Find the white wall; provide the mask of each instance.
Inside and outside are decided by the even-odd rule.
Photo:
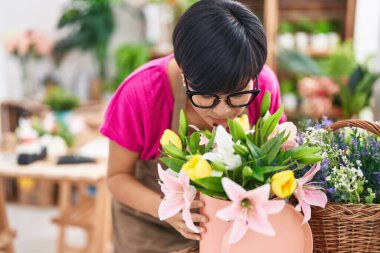
[[[16,59],[10,56],[5,52],[3,39],[8,33],[21,32],[27,29],[32,29],[43,32],[52,38],[56,38],[62,35],[62,31],[57,31],[56,26],[63,9],[70,0],[0,0],[0,100],[12,98],[20,98],[22,93],[22,84],[20,67]],[[88,95],[88,83],[95,73],[95,61],[90,53],[86,53],[78,51],[69,54],[65,59],[58,69],[54,69],[51,61],[40,62],[39,65],[36,78],[41,78],[46,74],[53,71],[60,79],[62,83],[67,89],[85,99]],[[115,12],[116,30],[113,37],[110,42],[112,55],[116,47],[123,43],[141,41],[143,38],[143,27],[139,19],[132,16],[125,5],[116,7]],[[113,67],[113,61],[111,58],[108,65]]]
[[[380,55],[380,0],[357,0],[356,15],[355,28],[354,41],[355,53],[357,57],[358,61],[362,62],[366,60],[367,57]],[[377,66],[378,70],[380,71],[380,66]]]

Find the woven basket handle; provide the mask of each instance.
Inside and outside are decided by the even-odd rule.
[[[356,127],[361,128],[368,131],[373,133],[376,135],[380,136],[380,124],[378,124],[374,122],[364,120],[354,119],[350,119],[348,120],[341,120],[331,124],[328,128],[334,130],[345,127]]]

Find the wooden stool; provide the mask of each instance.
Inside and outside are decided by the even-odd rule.
[[[15,232],[10,229],[8,224],[8,220],[5,207],[4,187],[4,183],[2,179],[0,177],[0,252],[3,253],[3,252],[8,253],[14,253],[13,242],[13,240],[15,236]]]
[[[97,236],[96,226],[99,226],[99,220],[97,219],[96,208],[96,203],[95,198],[88,195],[87,191],[88,185],[86,184],[79,184],[77,189],[79,194],[78,200],[76,204],[69,204],[65,209],[60,215],[60,216],[51,220],[59,226],[58,253],[74,252],[81,253],[93,253],[95,248],[97,247],[97,243],[102,239]],[[86,232],[87,241],[85,247],[76,247],[69,245],[66,241],[65,231],[68,226],[78,227],[82,229]],[[63,187],[69,187],[71,192],[72,187],[67,185]],[[64,188],[59,190],[65,190]],[[96,194],[100,194],[98,191]],[[98,246],[98,250],[100,250]]]

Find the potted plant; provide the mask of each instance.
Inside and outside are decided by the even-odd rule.
[[[291,22],[287,22],[283,21],[285,22],[281,22],[279,26],[279,30],[278,43],[280,48],[289,50],[294,49],[295,45],[294,31],[294,27]]]
[[[78,98],[74,97],[58,86],[56,86],[48,89],[45,97],[44,102],[54,113],[57,120],[63,123],[67,124],[72,110],[79,106],[79,102]]]
[[[107,76],[107,71],[106,66],[108,46],[110,39],[115,27],[113,13],[111,4],[112,0],[72,0],[71,4],[66,8],[59,20],[58,25],[58,29],[68,28],[68,27],[72,28],[71,32],[64,38],[58,41],[55,47],[54,51],[56,55],[62,55],[73,49],[78,48],[82,50],[89,50],[94,54],[98,67],[99,78],[92,83],[92,98],[100,98],[101,84]]]
[[[312,32],[311,39],[311,49],[313,52],[324,53],[328,52],[329,48],[329,39],[328,34],[332,31],[330,23],[328,20],[318,20],[314,25]]]
[[[144,43],[138,44],[125,44],[120,46],[116,49],[115,56],[115,63],[116,73],[114,78],[110,82],[106,84],[104,88],[106,93],[112,95],[113,93],[125,79],[127,77],[135,70],[140,66],[149,61],[150,57],[150,51],[149,46]]]
[[[271,116],[268,111],[270,104],[270,93],[267,91],[261,106],[261,116],[254,128],[250,127],[247,115],[228,121],[230,134],[223,126],[214,127],[213,132],[197,130],[188,135],[189,128],[185,114],[181,111],[178,135],[169,129],[165,130],[161,140],[164,156],[160,160],[170,168],[164,171],[159,164],[160,183],[164,196],[159,209],[159,216],[163,221],[181,211],[188,228],[195,232],[200,232],[191,220],[190,209],[191,202],[195,197],[197,192],[201,192],[201,197],[206,203],[201,212],[209,217],[210,222],[205,224],[208,233],[201,235],[200,252],[214,253],[219,252],[247,252],[253,248],[258,252],[306,252],[311,253],[313,249],[311,233],[307,224],[311,204],[323,207],[327,201],[325,194],[309,183],[320,168],[318,163],[322,158],[319,154],[320,148],[296,144],[297,129],[293,123],[287,122],[277,125],[284,109],[283,105]],[[304,212],[304,218],[290,205],[284,204],[293,194],[298,201],[297,210]],[[294,172],[307,167],[311,170],[298,179],[294,178]]]

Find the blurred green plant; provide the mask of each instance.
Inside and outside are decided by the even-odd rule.
[[[310,33],[312,32],[314,25],[312,21],[308,18],[306,17],[302,17],[296,22],[295,23],[295,27],[296,31]]]
[[[316,33],[317,34],[319,33],[326,34],[333,31],[332,26],[330,21],[326,20],[318,20],[313,26],[312,33]]]
[[[361,64],[357,63],[353,50],[353,46],[352,41],[346,41],[338,46],[336,50],[326,58],[317,61],[302,52],[296,51],[281,51],[278,58],[279,62],[279,67],[294,75],[298,78],[306,76],[327,76],[332,78],[340,87],[340,91],[335,100],[338,104],[342,106],[344,118],[349,118],[359,113],[361,109],[368,105],[371,94],[372,88],[375,82],[380,76],[380,74],[369,70],[366,64]]]
[[[62,55],[71,50],[77,48],[92,51],[96,57],[99,69],[99,77],[104,80],[107,75],[106,70],[107,50],[109,42],[115,26],[111,3],[117,0],[72,0],[70,5],[65,9],[60,18],[58,24],[58,29],[68,28],[72,28],[71,32],[64,38],[57,42],[54,51],[56,55]]]
[[[321,67],[317,63],[317,62],[310,57],[303,53],[299,51],[293,50],[281,50],[278,56],[278,61],[279,69],[282,69],[294,75],[298,78],[305,76],[319,76],[323,74]]]
[[[58,136],[62,138],[65,142],[68,147],[72,147],[75,143],[75,138],[74,134],[70,131],[69,127],[64,123],[60,121],[56,121],[56,126],[53,131],[49,131],[45,129],[40,121],[36,116],[32,120],[32,126],[34,130],[36,130],[39,136],[42,136],[46,134],[49,134],[53,136]]]
[[[127,77],[136,69],[140,66],[149,61],[150,57],[150,47],[146,44],[142,43],[140,44],[125,44],[118,47],[115,53],[115,62],[116,74],[114,78],[110,82],[106,83],[105,88],[104,86],[105,91],[109,91],[112,92],[116,90],[126,77]]]
[[[44,104],[45,104],[53,111],[66,111],[74,109],[79,106],[79,99],[71,95],[64,90],[58,86],[55,86],[48,89],[44,100]]]
[[[279,33],[282,34],[289,33],[293,33],[295,32],[295,28],[293,24],[291,22],[283,21],[285,22],[281,22],[279,26]]]
[[[280,84],[281,94],[293,93],[297,93],[297,88],[296,90],[297,84],[297,82],[293,80],[285,79],[284,79],[280,81]]]

